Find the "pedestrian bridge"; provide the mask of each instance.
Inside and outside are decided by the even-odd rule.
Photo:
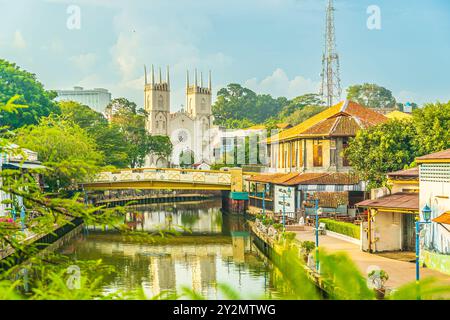
[[[243,191],[244,174],[240,168],[230,169],[227,171],[223,171],[183,169],[140,168],[141,169],[127,169],[115,171],[102,172],[90,181],[80,184],[87,190],[137,189],[159,189],[182,190],[216,190]]]

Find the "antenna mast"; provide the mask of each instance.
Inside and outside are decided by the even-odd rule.
[[[336,39],[334,19],[334,13],[335,9],[333,4],[333,0],[329,0],[328,3],[326,17],[325,47],[322,64],[322,82],[320,94],[329,107],[341,100],[342,91],[340,77],[340,69],[339,56],[336,50]]]

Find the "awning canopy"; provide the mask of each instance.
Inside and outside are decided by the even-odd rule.
[[[390,212],[397,211],[395,212],[415,213],[419,212],[419,193],[394,193],[396,194],[389,195],[376,199],[371,200],[367,200],[357,203],[356,206],[360,207],[376,209],[380,211]]]
[[[40,164],[34,163],[30,163],[12,162],[8,162],[10,163],[3,164],[2,168],[7,169],[31,169],[29,170],[36,169],[44,169],[48,168]]]
[[[437,223],[448,224],[450,225],[450,211],[447,211],[438,217],[432,220],[432,221]]]

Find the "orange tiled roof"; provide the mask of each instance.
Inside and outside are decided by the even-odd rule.
[[[245,180],[253,182],[271,183],[275,184],[288,186],[303,185],[352,185],[357,184],[361,181],[357,175],[350,173],[280,173],[268,174],[256,175]]]
[[[388,176],[389,178],[394,179],[401,178],[399,179],[413,180],[417,180],[419,177],[419,169],[418,167],[414,167],[414,168],[407,169],[389,173]]]
[[[425,162],[432,160],[435,160],[435,162],[449,162],[450,160],[450,149],[445,150],[420,157],[416,158],[416,162],[418,163]]]
[[[401,192],[389,195],[376,199],[371,200],[367,200],[357,203],[356,206],[361,207],[374,208],[379,209],[383,209],[387,210],[392,209],[409,211],[418,212],[419,208],[419,193],[403,193]]]
[[[315,192],[313,196],[319,200],[319,205],[320,207],[331,208],[336,208],[340,206],[341,205],[348,205],[349,203],[349,193],[347,192]]]
[[[268,139],[268,143],[293,139],[303,137],[308,137],[316,135],[323,136],[343,135],[344,136],[354,136],[359,129],[382,123],[388,121],[388,118],[372,109],[366,108],[352,101],[343,101],[310,118],[296,126],[281,132]]]
[[[281,184],[293,178],[299,174],[297,173],[275,173],[273,174],[266,174],[256,175],[252,177],[246,179],[247,181],[268,183]]]

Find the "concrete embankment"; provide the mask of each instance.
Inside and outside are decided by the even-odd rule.
[[[25,246],[34,246],[34,252],[38,251],[42,252],[48,250],[53,250],[61,245],[70,238],[80,233],[83,227],[83,220],[80,218],[75,218],[72,222],[56,228],[53,231],[46,234],[41,234],[35,235],[24,240],[23,245]],[[0,252],[0,270],[5,270],[14,265],[20,264],[29,258],[29,255],[26,249],[23,252],[16,254],[14,250],[11,248]]]

